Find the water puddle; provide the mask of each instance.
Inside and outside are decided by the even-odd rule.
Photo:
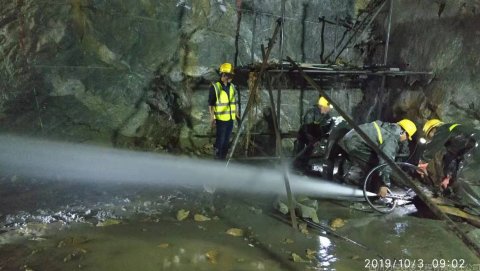
[[[417,210],[411,205],[397,208],[394,213],[383,215],[373,212],[364,203],[318,199],[336,194],[345,196],[357,193],[355,189],[318,180],[300,177],[293,178],[292,185],[296,193],[315,194],[319,202],[317,213],[321,225],[327,226],[334,231],[311,228],[302,222],[298,231],[289,226],[289,217],[280,215],[273,207],[277,194],[284,194],[283,176],[280,171],[234,165],[226,171],[223,165],[217,163],[79,146],[43,144],[41,149],[30,141],[21,141],[25,147],[18,155],[11,146],[15,140],[7,144],[0,143],[0,164],[12,166],[0,175],[0,270],[245,270],[369,270],[378,270],[380,260],[404,259],[422,261],[426,267],[436,259],[463,261],[465,270],[480,270],[480,261],[442,222],[413,216]],[[214,194],[203,192],[205,183],[218,188]],[[378,267],[371,266],[375,258]],[[181,210],[183,215],[180,220],[178,215]],[[15,174],[15,170],[26,175]]]

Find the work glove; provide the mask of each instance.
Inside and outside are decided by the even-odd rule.
[[[388,187],[386,186],[381,186],[379,189],[377,194],[379,194],[377,195],[383,198],[387,196],[388,192]]]
[[[450,176],[446,176],[446,178],[445,176],[440,184],[441,188],[446,189],[447,189],[448,186],[450,182],[450,178],[451,180]]]
[[[423,163],[425,162],[420,161],[418,165],[417,173],[423,178],[427,173],[427,171],[428,163]]]

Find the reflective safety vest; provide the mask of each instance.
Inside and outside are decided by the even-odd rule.
[[[384,144],[383,143],[383,139],[382,134],[380,128],[376,122],[375,121],[373,122],[375,129],[376,127],[377,134],[377,138],[380,145]]]
[[[461,124],[454,124],[450,126],[449,129],[450,132],[456,127],[460,125]]]
[[[231,97],[228,97],[226,92],[224,91],[221,83],[219,81],[212,85],[214,86],[216,97],[216,103],[214,109],[215,119],[222,121],[236,120],[236,106],[235,93],[235,89],[234,85],[230,83],[229,96]]]

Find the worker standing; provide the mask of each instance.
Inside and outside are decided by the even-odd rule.
[[[211,125],[216,127],[216,140],[214,144],[214,152],[215,159],[225,160],[228,152],[230,137],[233,129],[234,123],[240,113],[237,114],[237,108],[235,95],[237,95],[235,87],[232,81],[234,73],[234,66],[230,63],[224,63],[219,67],[220,80],[212,84],[209,91],[208,106],[209,104],[210,121]]]
[[[333,107],[324,97],[320,97],[317,102],[317,104],[307,111],[304,116],[297,137],[295,152],[297,156],[294,162],[294,166],[299,169],[304,169],[308,165],[308,161],[313,151],[315,143],[326,137],[333,123],[333,120],[329,113]]]
[[[429,163],[440,150],[444,152],[441,163],[442,171],[442,177],[438,180],[433,180],[435,185],[439,185],[442,189],[446,189],[454,183],[457,178],[457,174],[460,168],[465,165],[464,156],[478,146],[478,131],[474,130],[473,128],[456,123],[445,123],[438,119],[431,119],[424,124],[423,131],[428,143],[418,166],[425,171]]]
[[[348,158],[352,164],[350,168],[344,175],[344,179],[348,182],[363,186],[363,179],[368,172],[376,166],[385,163],[385,160],[374,151],[360,136],[353,128],[339,141],[339,145],[347,154]],[[400,144],[407,144],[407,139],[411,140],[417,129],[415,124],[410,120],[404,119],[396,123],[390,123],[379,121],[359,125],[359,127],[378,147],[382,151],[393,161],[402,148]],[[380,173],[381,180],[379,186],[378,195],[382,197],[386,197],[390,182],[391,168],[387,166]]]

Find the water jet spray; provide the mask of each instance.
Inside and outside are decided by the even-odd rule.
[[[167,187],[187,186],[200,189],[206,186],[228,191],[284,195],[283,174],[281,170],[268,169],[244,165],[230,165],[227,169],[222,162],[205,160],[176,156],[118,149],[70,143],[64,143],[7,135],[0,135],[0,174],[16,174],[20,176],[35,178],[69,180],[84,182],[118,183],[123,182],[142,184],[154,184]],[[363,197],[363,191],[357,188],[314,178],[291,174],[291,187],[293,193],[321,198],[334,198]]]

